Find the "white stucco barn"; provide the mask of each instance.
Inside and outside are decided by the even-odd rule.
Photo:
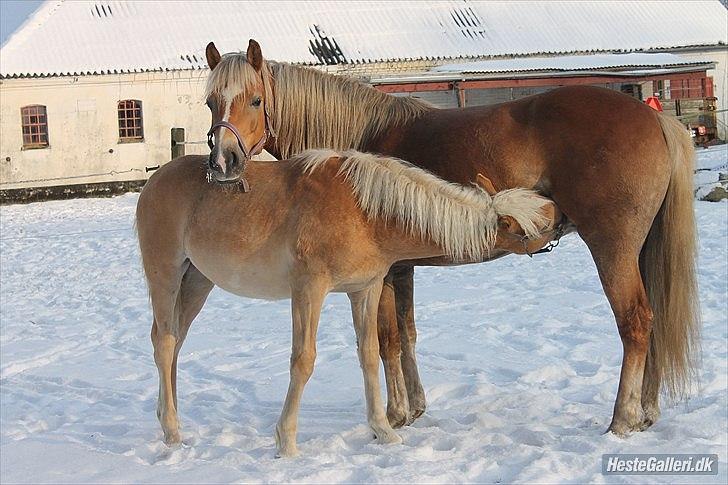
[[[202,2],[99,0],[47,0],[0,49],[0,199],[9,200],[41,194],[58,196],[112,186],[125,188],[142,183],[156,167],[180,153],[205,153],[205,144],[179,144],[173,153],[173,140],[199,143],[209,127],[209,113],[200,96],[207,73],[203,48],[213,39],[222,52],[244,49],[249,37],[259,40],[266,58],[315,66],[332,72],[357,76],[386,92],[423,97],[444,107],[495,103],[566,84],[599,84],[644,98],[658,91],[665,101],[682,98],[684,107],[714,106],[718,135],[725,138],[728,52],[727,9],[718,1],[553,2],[444,0],[413,2],[344,1]]]

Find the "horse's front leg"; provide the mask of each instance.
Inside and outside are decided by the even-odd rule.
[[[327,290],[320,281],[309,281],[293,283],[292,308],[292,352],[290,362],[290,382],[283,409],[275,430],[275,439],[278,451],[277,457],[292,457],[298,455],[296,441],[298,412],[301,397],[305,386],[313,371],[316,354],[316,335],[321,309]]]
[[[394,291],[396,302],[397,322],[401,344],[401,365],[407,390],[410,412],[408,419],[408,424],[423,414],[426,408],[425,393],[420,378],[416,359],[415,348],[417,336],[414,317],[414,266],[400,266],[392,269]]]
[[[378,278],[373,285],[364,290],[348,294],[351,302],[354,325],[357,337],[359,359],[364,378],[365,395],[367,407],[367,419],[370,426],[380,443],[401,443],[402,439],[395,432],[386,417],[380,393],[379,378],[379,364],[378,360],[379,346],[377,335],[377,309],[382,291],[383,281]]]
[[[377,321],[380,358],[383,364],[387,393],[387,419],[394,428],[402,427],[409,419],[410,412],[406,385],[401,363],[401,345],[397,319],[397,313],[393,283],[393,272],[391,268],[384,280],[384,284],[378,306]]]

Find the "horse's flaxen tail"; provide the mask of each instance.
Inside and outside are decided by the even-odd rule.
[[[686,128],[676,118],[659,113],[658,117],[673,165],[672,172],[667,192],[640,254],[640,267],[644,283],[654,314],[653,326],[646,368],[645,382],[649,385],[662,386],[662,390],[673,399],[683,397],[690,391],[691,381],[695,376],[698,362],[699,348],[700,315],[696,276],[696,233],[693,204],[694,147]]]

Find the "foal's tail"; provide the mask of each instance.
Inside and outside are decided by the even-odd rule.
[[[667,192],[640,254],[640,266],[643,280],[654,314],[653,326],[648,354],[646,379],[658,385],[662,382],[662,388],[670,397],[680,398],[690,391],[691,379],[695,377],[699,351],[700,314],[696,276],[696,234],[693,205],[694,150],[692,141],[685,127],[675,117],[659,114],[658,119],[661,126],[673,166]]]

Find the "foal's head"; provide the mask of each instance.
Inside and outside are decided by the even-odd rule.
[[[232,53],[221,56],[213,42],[209,43],[206,49],[207,62],[211,70],[205,90],[206,102],[212,114],[212,125],[208,135],[208,144],[211,150],[208,170],[213,179],[221,183],[234,183],[240,180],[248,160],[253,156],[261,152],[271,132],[270,116],[272,100],[270,73],[264,60],[258,43],[251,39],[246,53]]]
[[[498,229],[496,241],[496,248],[516,254],[526,254],[531,255],[546,246],[556,237],[556,228],[563,215],[553,201],[539,196],[535,196],[544,200],[540,212],[543,217],[543,222],[538,229],[540,235],[529,237],[526,233],[522,226],[511,216],[507,215],[498,217]]]
[[[538,236],[528,236],[525,229],[510,215],[499,215],[496,240],[496,248],[517,254],[526,254],[531,255],[545,246],[556,237],[556,228],[563,216],[560,210],[552,200],[535,194],[531,195],[541,201],[539,212],[542,220],[538,224]],[[492,197],[496,195],[498,191],[490,179],[479,173],[476,178],[475,184],[481,188]]]

